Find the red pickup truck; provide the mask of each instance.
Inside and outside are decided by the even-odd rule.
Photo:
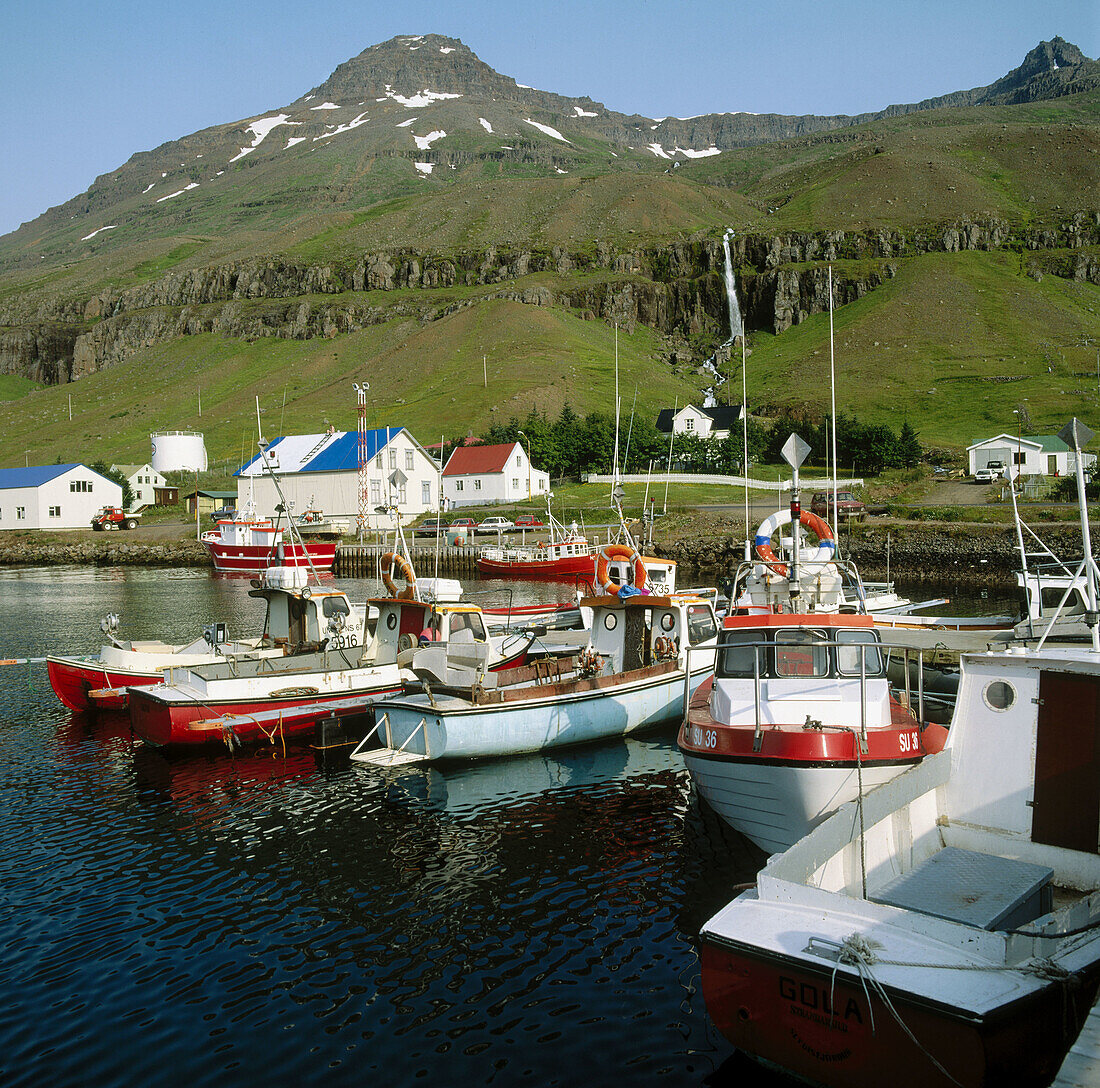
[[[856,498],[851,491],[841,490],[836,493],[836,505],[839,519],[850,519],[856,521],[862,521],[865,515],[866,508],[864,503]],[[833,503],[833,491],[814,493],[810,507],[811,511],[821,517],[828,519],[832,513]]]
[[[129,513],[117,507],[107,506],[100,509],[92,519],[91,524],[92,529],[98,531],[123,529],[130,530],[136,528],[138,524],[139,513]]]

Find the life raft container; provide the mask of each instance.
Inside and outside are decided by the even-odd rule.
[[[640,591],[644,589],[647,577],[645,565],[637,550],[622,544],[609,544],[598,553],[596,568],[596,580],[605,593],[618,597],[621,586],[611,580],[609,574],[609,565],[611,560],[622,559],[633,563],[634,579],[634,588]]]
[[[391,576],[391,571],[397,571],[404,579],[407,585],[401,595],[407,597],[412,597],[414,593],[415,576],[407,559],[401,555],[391,552],[381,556],[379,567],[382,581],[386,589],[392,597],[398,597],[397,587]]]
[[[828,523],[809,510],[801,510],[799,523],[818,537],[818,547],[800,553],[800,572],[812,576],[822,572],[835,556],[835,541]],[[788,577],[788,566],[779,561],[771,545],[771,540],[777,529],[790,524],[792,517],[790,509],[778,511],[764,520],[758,528],[754,543],[757,556],[773,571],[782,577]]]

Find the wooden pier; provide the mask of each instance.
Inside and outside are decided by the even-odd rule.
[[[356,578],[377,577],[379,557],[390,549],[382,544],[341,544],[337,546],[333,570],[335,576]],[[442,546],[438,548],[438,574],[447,577],[476,575],[477,548],[472,545],[462,546]],[[414,545],[409,550],[413,566],[418,573],[426,577],[435,575],[437,550],[434,545]]]

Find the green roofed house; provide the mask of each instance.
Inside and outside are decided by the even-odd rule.
[[[1002,476],[1010,467],[1014,476],[1065,476],[1076,471],[1075,453],[1058,435],[1033,435],[1023,436],[1000,434],[967,447],[970,474],[990,466]],[[1088,473],[1097,460],[1094,454],[1082,452],[1083,466]]]

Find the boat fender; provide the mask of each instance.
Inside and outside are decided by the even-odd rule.
[[[811,576],[821,573],[834,559],[836,546],[830,527],[826,522],[811,511],[803,509],[800,515],[800,524],[816,535],[819,542],[817,548],[807,552],[800,560],[800,573]],[[792,522],[791,513],[788,509],[778,511],[765,519],[758,528],[754,543],[757,556],[774,572],[784,578],[788,575],[788,567],[779,561],[771,545],[771,540],[777,529]]]
[[[398,644],[398,651],[401,652],[411,649],[417,644],[412,635],[408,633],[404,633],[399,637]]]
[[[406,558],[390,551],[381,556],[379,563],[381,579],[387,591],[395,599],[398,595],[397,587],[391,576],[391,571],[395,571],[403,577],[406,583],[406,595],[413,596],[408,592],[415,584],[415,577],[410,564]]]
[[[621,587],[611,581],[609,573],[609,562],[614,559],[624,559],[634,564],[634,589],[640,592],[644,591],[647,575],[646,568],[637,550],[622,544],[609,544],[599,552],[596,569],[596,581],[607,594],[618,597]]]

